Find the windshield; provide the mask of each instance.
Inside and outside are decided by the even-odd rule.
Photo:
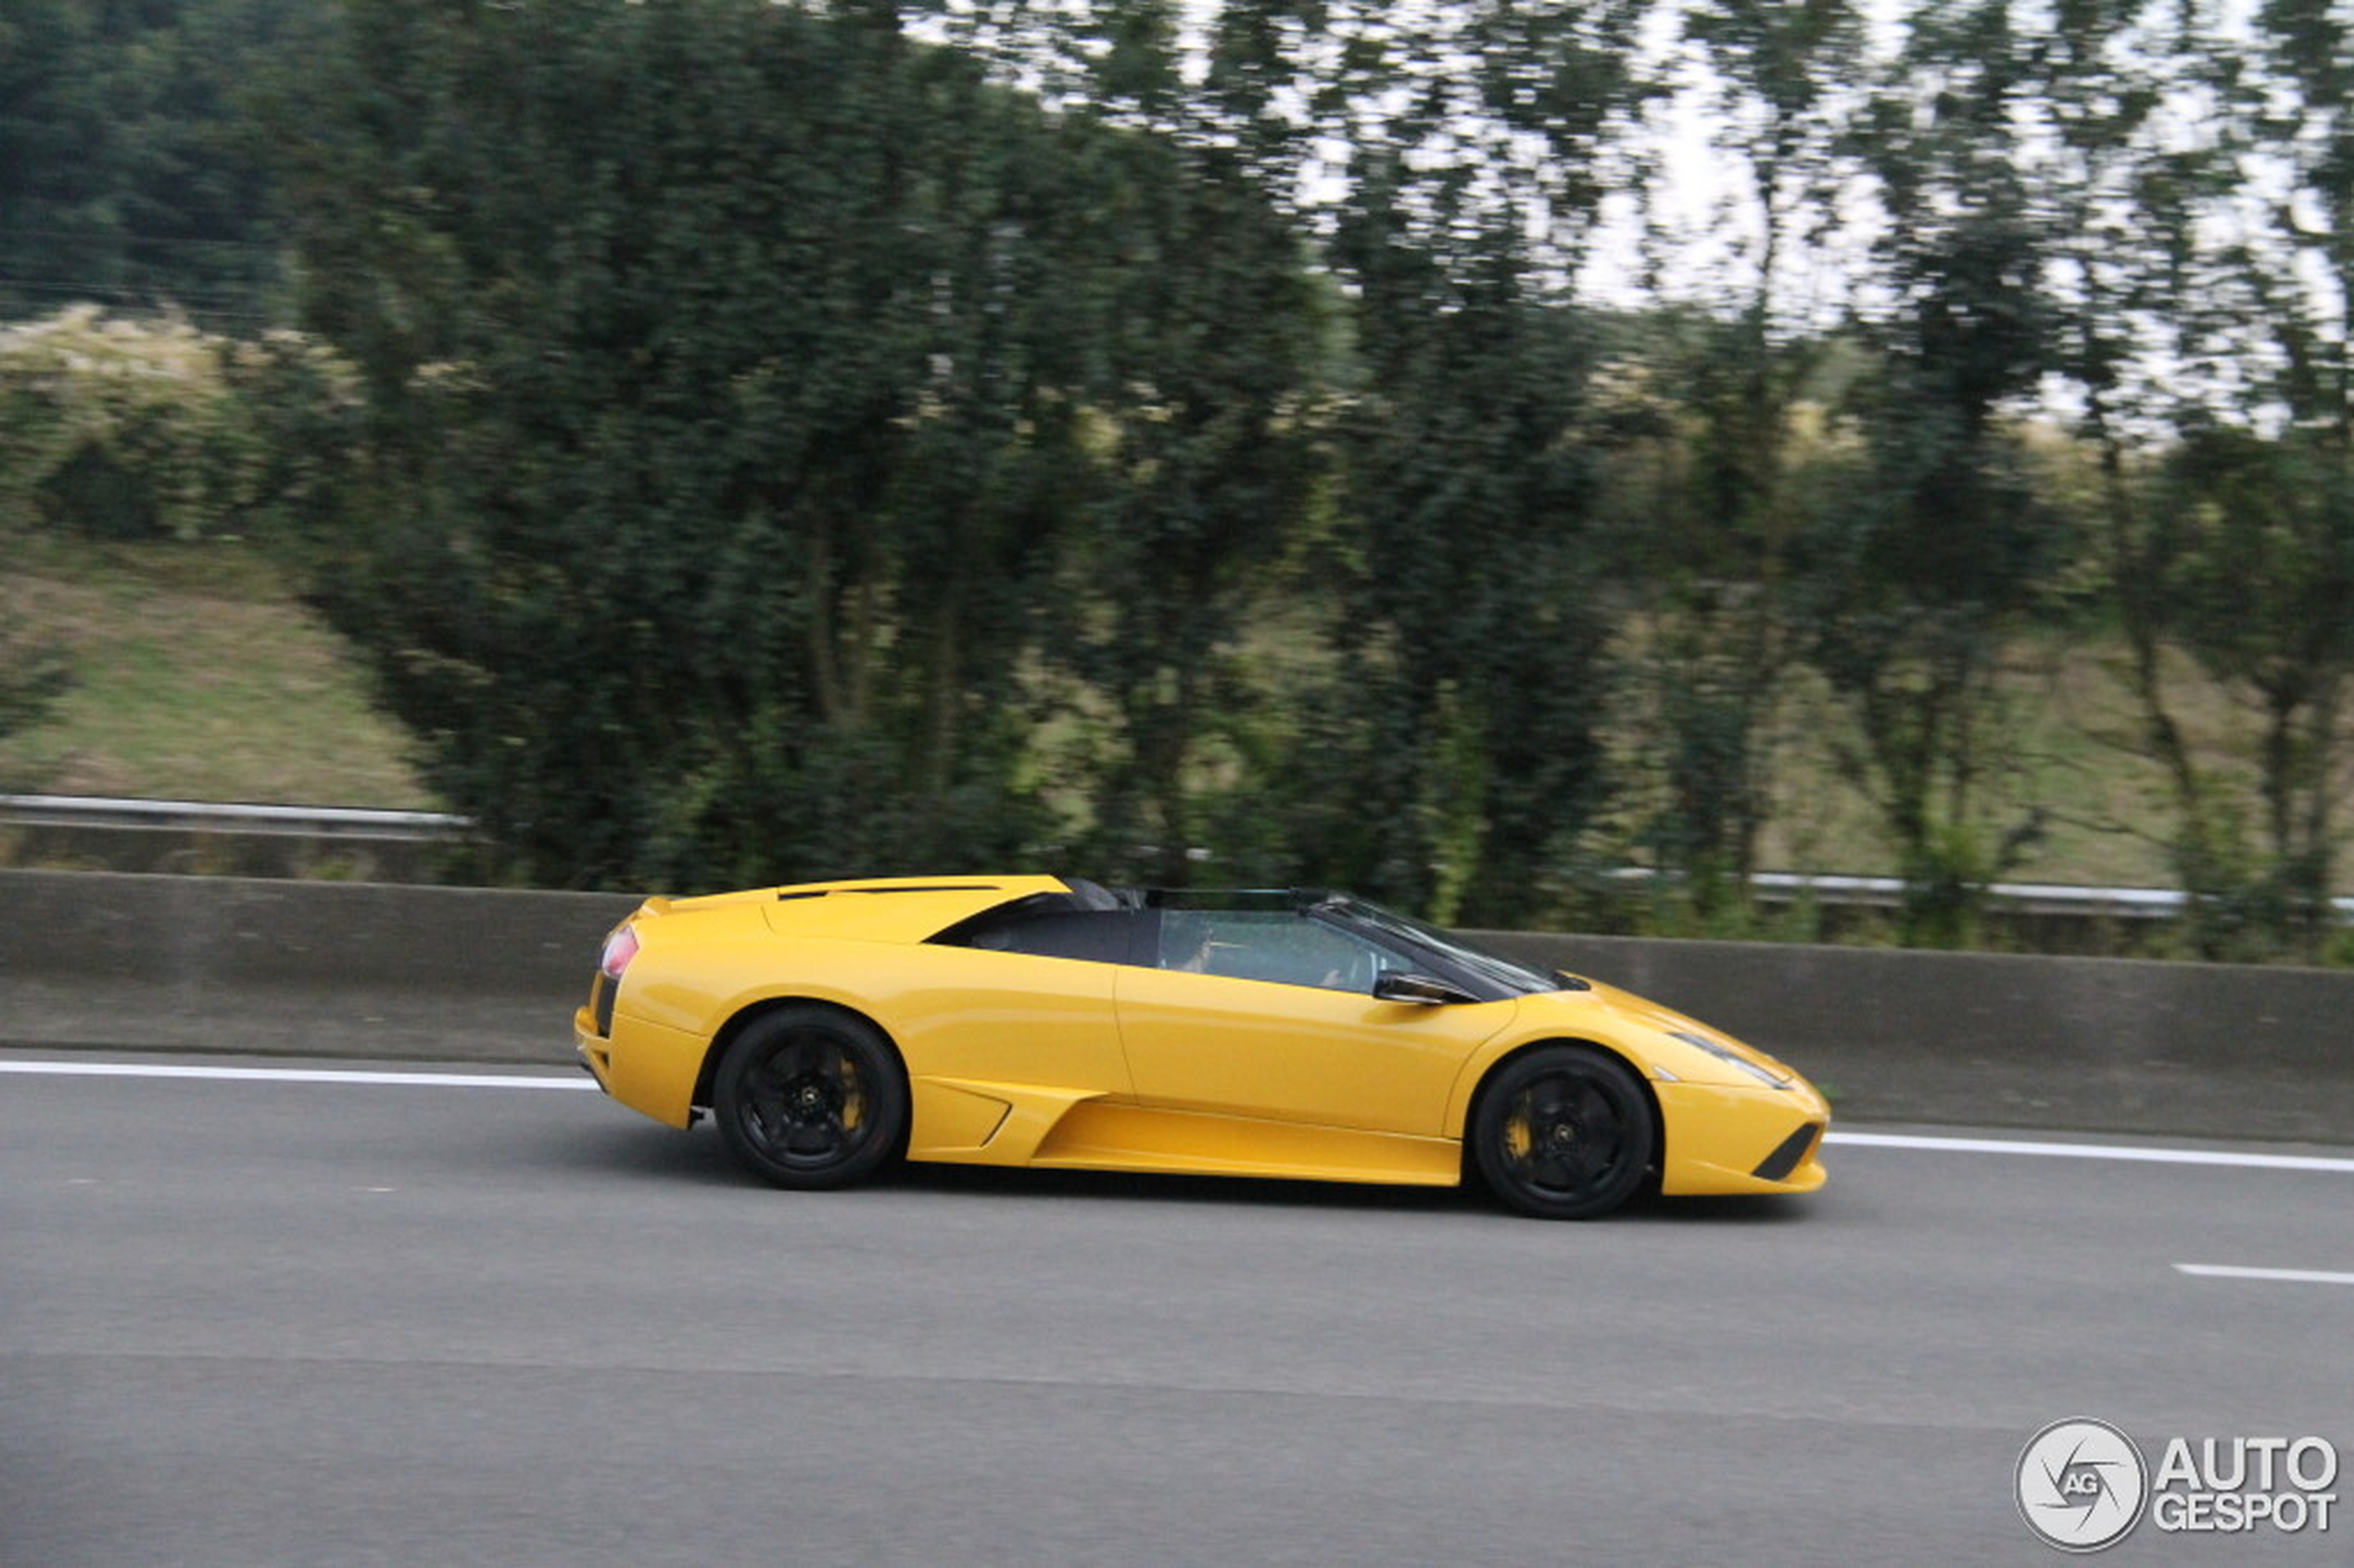
[[[1474,945],[1455,934],[1412,917],[1353,897],[1337,895],[1319,903],[1316,907],[1429,952],[1490,980],[1517,995],[1569,989],[1585,989],[1584,983]]]

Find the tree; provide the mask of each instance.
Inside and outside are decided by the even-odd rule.
[[[1831,242],[1841,204],[1860,180],[1845,126],[1865,66],[1862,22],[1853,7],[1831,0],[1741,0],[1690,9],[1683,21],[1732,183],[1691,253],[1728,248],[1722,270],[1684,284],[1698,308],[1643,318],[1647,340],[1627,351],[1654,403],[1669,405],[1665,423],[1634,444],[1639,451],[1677,447],[1672,487],[1647,486],[1622,525],[1625,550],[1652,603],[1632,695],[1656,740],[1649,758],[1661,781],[1661,801],[1638,837],[1703,916],[1741,894],[1772,811],[1779,740],[1776,723],[1798,646],[1791,581],[1792,545],[1821,500],[1809,487],[1826,372],[1840,341],[1829,329],[1818,262]]]
[[[322,601],[371,654],[389,704],[424,738],[430,780],[485,826],[512,873],[561,881],[730,882],[906,863],[950,868],[1006,861],[1049,831],[1027,755],[1044,650],[1071,652],[1130,726],[1114,768],[1163,792],[1183,778],[1200,661],[1236,599],[1229,542],[1285,515],[1285,342],[1297,340],[1297,259],[1246,187],[1130,130],[1047,116],[961,56],[909,40],[887,7],[820,14],[739,0],[645,6],[595,0],[512,9],[362,0],[338,70],[280,107],[316,126],[294,169],[307,320],[353,357],[366,398],[359,462],[314,537]],[[1092,518],[1094,581],[1068,594],[1074,528]]]
[[[0,314],[40,315],[81,300],[119,309],[172,307],[209,325],[251,324],[269,317],[277,279],[277,247],[270,192],[257,151],[240,136],[239,93],[264,52],[311,32],[319,9],[294,0],[23,0],[0,16]]]
[[[2218,9],[2124,4],[2068,6],[2043,54],[2044,147],[2070,199],[2058,222],[2065,324],[2060,362],[2082,404],[2077,427],[2098,473],[2095,538],[2139,718],[2128,745],[2158,763],[2171,824],[2158,835],[2191,901],[2189,942],[2208,957],[2318,956],[2330,929],[2335,814],[2348,761],[2338,718],[2354,656],[2347,639],[2350,423],[2346,318],[2354,275],[2344,236],[2354,207],[2354,146],[2344,112],[2351,90],[2343,8],[2292,2],[2260,7],[2246,25]],[[2198,735],[2184,715],[2202,687],[2246,740]]]
[[[1561,899],[1578,841],[1603,793],[1599,730],[1606,695],[1602,655],[1612,620],[1579,549],[1591,508],[1592,459],[1580,426],[1588,364],[1578,315],[1537,294],[1512,213],[1460,214],[1461,229],[1421,228],[1409,209],[1410,191],[1372,181],[1339,233],[1334,254],[1353,289],[1360,377],[1336,417],[1337,520],[1328,545],[1339,686],[1309,732],[1299,778],[1313,797],[1300,825],[1302,852],[1317,878],[1366,888],[1449,919],[1505,922],[1534,917]]]
[[[1197,850],[1239,857],[1243,844],[1209,842],[1235,826],[1220,803],[1265,784],[1232,747],[1256,702],[1244,640],[1258,612],[1283,591],[1316,474],[1315,385],[1325,326],[1299,237],[1268,187],[1283,183],[1280,140],[1231,29],[1245,6],[1223,13],[1206,87],[1184,93],[1168,18],[1148,6],[1120,14],[1117,45],[1096,67],[1089,105],[1071,113],[1083,152],[1084,210],[1072,237],[1084,258],[1093,372],[1085,389],[1096,479],[1066,566],[1075,613],[1056,643],[1057,663],[1075,676],[1106,721],[1089,727],[1094,743],[1071,754],[1090,785],[1091,854],[1107,870],[1178,887],[1190,880]]]
[[[1033,268],[1044,204],[1043,129],[953,58],[912,46],[891,25],[739,3],[643,6],[581,1],[522,9],[358,3],[338,64],[279,107],[316,126],[294,169],[307,320],[354,358],[365,394],[364,456],[315,535],[319,599],[372,659],[388,705],[422,738],[427,778],[486,828],[502,872],[558,882],[663,879],[690,884],[847,869],[881,856],[985,862],[1018,834],[1006,723],[1041,550],[1030,447],[1068,427],[1049,362],[1030,338],[1047,319]]]
[[[2145,560],[2159,575],[2151,591],[2163,598],[2165,631],[2217,686],[2246,705],[2256,717],[2257,812],[2242,815],[2211,796],[2217,780],[2184,753],[2183,867],[2194,904],[2194,940],[2215,955],[2261,956],[2272,942],[2315,959],[2335,922],[2331,904],[2335,813],[2346,745],[2340,733],[2354,673],[2354,468],[2336,432],[2305,430],[2269,439],[2240,430],[2191,433],[2172,455],[2158,490]],[[2263,847],[2257,866],[2236,859],[2244,834]]]
[[[1297,863],[1310,879],[1361,887],[1449,920],[1519,922],[1562,908],[1606,786],[1601,737],[1610,678],[1604,653],[1616,612],[1592,563],[1596,444],[1589,427],[1592,322],[1576,297],[1604,195],[1626,166],[1635,108],[1652,89],[1636,60],[1639,6],[1482,4],[1407,17],[1333,17],[1323,52],[1340,65],[1303,95],[1328,143],[1352,147],[1324,251],[1347,314],[1348,360],[1333,412],[1333,517],[1318,557],[1336,662],[1329,688],[1307,711],[1288,790]]]
[[[1854,777],[1867,790],[1907,884],[1903,929],[1909,942],[1952,942],[1968,935],[1981,890],[2041,828],[2031,811],[1990,842],[1980,818],[2004,645],[2032,610],[2061,546],[2059,516],[2039,499],[2004,420],[2046,373],[2054,322],[2044,281],[2052,241],[2048,206],[2021,182],[2015,107],[2028,81],[2026,43],[2006,0],[1962,0],[1919,12],[1901,66],[1902,83],[1873,105],[1865,148],[1888,207],[1889,229],[1878,250],[1890,305],[1860,326],[1878,360],[1853,400],[1867,449],[1858,482],[1804,544],[1809,657],[1854,719]]]
[[[1090,609],[1065,640],[1066,661],[1118,717],[1095,765],[1094,823],[1106,865],[1133,864],[1167,886],[1190,880],[1189,852],[1204,841],[1195,797],[1205,792],[1203,743],[1250,702],[1239,641],[1283,577],[1305,513],[1315,458],[1309,417],[1316,326],[1313,297],[1292,233],[1224,153],[1135,140],[1114,178],[1118,234],[1102,234],[1106,365],[1122,375],[1093,389],[1104,476],[1072,559]]]
[[[2342,721],[2346,693],[2354,681],[2354,355],[2348,327],[2354,286],[2354,19],[2325,0],[2272,0],[2257,9],[2253,50],[2217,38],[2206,57],[2206,80],[2222,108],[2216,145],[2238,175],[2228,217],[2232,238],[2214,259],[2212,309],[2192,336],[2198,348],[2238,349],[2237,428],[2210,429],[2196,421],[2173,470],[2158,548],[2172,567],[2169,628],[2210,676],[2259,715],[2258,790],[2264,870],[2239,899],[2303,956],[2318,956],[2332,928],[2337,806],[2347,785],[2348,744]]]

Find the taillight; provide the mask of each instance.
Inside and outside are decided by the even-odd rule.
[[[618,981],[639,950],[639,941],[631,926],[625,926],[614,930],[605,941],[600,963],[601,971],[611,980]]]
[[[626,925],[611,932],[604,944],[599,965],[600,977],[593,988],[592,1000],[597,1032],[601,1037],[611,1038],[619,984],[624,972],[639,951],[639,942],[634,930]]]

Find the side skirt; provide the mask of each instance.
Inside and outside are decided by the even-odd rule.
[[[914,1084],[918,1136],[910,1141],[910,1160],[1122,1171],[1192,1173],[1440,1186],[1460,1184],[1462,1154],[1458,1140],[1374,1132],[1110,1103],[1098,1093],[923,1078]]]

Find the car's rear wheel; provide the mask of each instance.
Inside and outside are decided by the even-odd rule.
[[[1642,1086],[1622,1061],[1588,1047],[1548,1045],[1510,1060],[1490,1081],[1479,1099],[1471,1128],[1474,1156],[1482,1177],[1503,1202],[1525,1214],[1550,1219],[1589,1219],[1617,1208],[1643,1184],[1656,1141],[1656,1117]]]
[[[753,1020],[729,1043],[713,1083],[713,1110],[723,1138],[734,1155],[752,1170],[778,1186],[804,1190],[835,1188],[868,1178],[902,1150],[907,1124],[908,1097],[899,1062],[888,1041],[869,1022],[843,1011],[815,1004],[778,1008]]]

